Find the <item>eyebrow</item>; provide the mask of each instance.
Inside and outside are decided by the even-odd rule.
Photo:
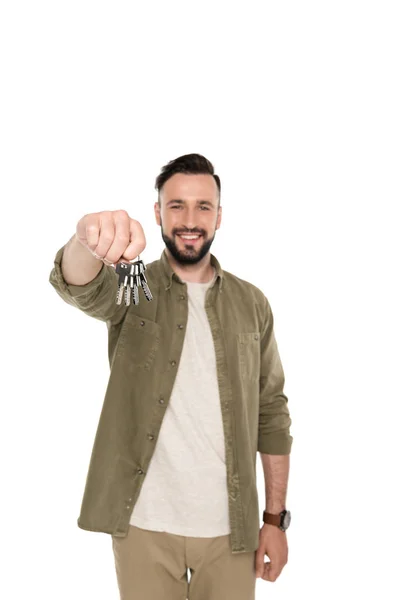
[[[212,207],[215,205],[210,201],[208,200],[197,200],[197,204],[208,205]],[[183,204],[185,203],[185,200],[179,199],[173,199],[169,201],[168,200],[167,205],[174,203]]]

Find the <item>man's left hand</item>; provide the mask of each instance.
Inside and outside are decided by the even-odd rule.
[[[259,546],[255,555],[255,559],[256,577],[260,577],[265,580],[273,582],[277,579],[288,560],[288,549],[286,533],[274,525],[268,524],[264,524],[259,533]],[[265,553],[269,558],[271,562],[264,562],[264,557]]]

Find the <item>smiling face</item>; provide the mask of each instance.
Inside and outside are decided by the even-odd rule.
[[[208,252],[214,239],[216,230],[220,227],[222,208],[218,207],[219,201],[219,194],[217,185],[212,175],[206,174],[192,174],[176,173],[166,181],[160,192],[161,208],[157,201],[154,207],[157,224],[161,226],[162,238],[171,254],[178,263],[185,264],[194,264],[200,261]],[[184,234],[199,236],[194,239],[183,239]]]

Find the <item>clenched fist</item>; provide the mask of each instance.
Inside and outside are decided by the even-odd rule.
[[[105,264],[110,265],[117,263],[121,260],[128,261],[132,260],[142,253],[146,246],[146,241],[143,229],[141,225],[138,221],[131,218],[125,210],[118,210],[114,211],[104,211],[85,215],[77,224],[76,233],[77,240],[97,258],[102,260]]]

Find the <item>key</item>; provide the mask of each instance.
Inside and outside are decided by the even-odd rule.
[[[139,276],[137,276],[137,285],[142,287],[144,293],[147,300],[150,301],[153,299],[150,289],[148,285],[146,277],[144,273],[144,272],[146,268],[143,262],[140,266]]]
[[[143,289],[143,291],[147,300],[150,301],[154,298],[153,297],[147,282],[146,275],[145,277],[144,271],[140,276],[141,280],[141,284]]]
[[[131,295],[131,288],[129,282],[125,287],[124,291],[125,297],[125,305],[129,306],[130,305]]]
[[[139,261],[139,262],[135,264],[136,269],[133,277],[135,285],[134,291],[139,290],[139,287],[142,287],[142,280],[143,274],[146,268],[143,262],[144,261]],[[144,289],[143,287],[143,290],[147,299],[148,300],[149,300],[148,295]],[[150,301],[152,298],[151,296]]]
[[[121,262],[117,263],[115,269],[117,274],[119,275],[117,297],[116,301],[119,306],[122,302],[124,292],[128,284],[129,272],[129,263]],[[126,301],[126,292],[125,294],[125,303]]]
[[[145,268],[143,261],[138,261],[135,265],[135,270],[132,274],[131,279],[131,286],[133,290],[134,302],[136,303],[135,296],[137,299],[138,304],[139,287],[143,286],[142,285],[142,281],[141,277],[144,272]],[[147,295],[145,294],[147,299]]]
[[[126,305],[130,305],[131,297],[135,305],[139,304],[139,287],[142,287],[147,300],[151,301],[153,297],[150,291],[144,272],[146,268],[139,254],[138,260],[129,262],[130,263],[123,262],[117,263],[115,270],[119,276],[117,298],[117,304],[121,304],[123,296]]]
[[[140,265],[136,263],[132,265],[130,272],[130,285],[132,292],[132,297],[134,305],[139,304],[139,288],[140,282],[138,282],[138,280],[137,273],[138,273],[140,269]]]
[[[144,272],[146,268],[143,262],[144,261],[140,261],[139,266],[139,272],[136,272],[136,282],[138,287],[140,286],[142,287],[147,300],[150,301],[153,299],[150,289],[148,285],[146,277],[144,273]]]

